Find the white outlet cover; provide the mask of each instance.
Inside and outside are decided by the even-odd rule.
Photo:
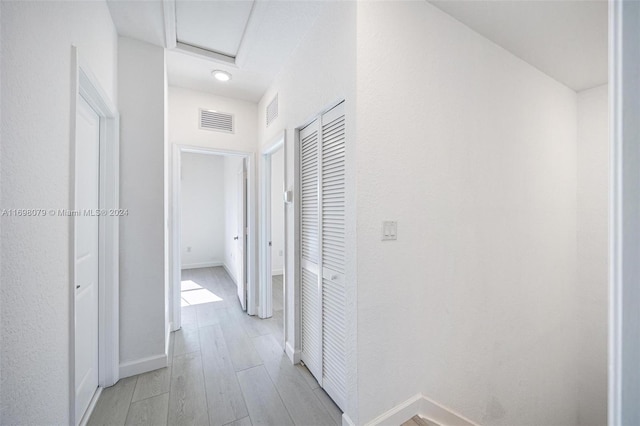
[[[382,240],[384,241],[393,240],[397,240],[397,222],[395,221],[383,221],[382,232]]]

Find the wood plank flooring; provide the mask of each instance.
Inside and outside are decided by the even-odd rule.
[[[435,423],[420,417],[416,415],[402,424],[401,426],[439,426],[439,425]]]
[[[171,334],[169,367],[121,380],[115,385],[104,390],[89,421],[88,425],[174,425],[249,426],[262,425],[283,426],[287,425],[306,426],[318,425],[327,426],[341,425],[341,412],[304,366],[291,364],[283,350],[283,299],[282,276],[273,276],[273,317],[262,320],[242,312],[236,294],[236,286],[222,267],[187,270],[182,272],[183,288],[182,329]]]

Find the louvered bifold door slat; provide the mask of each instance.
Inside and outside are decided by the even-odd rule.
[[[346,397],[346,363],[345,354],[346,350],[345,299],[345,121],[344,104],[340,104],[322,116],[321,151],[321,208],[320,212],[321,220],[322,309],[322,343],[323,363],[322,385],[338,406],[344,410]]]
[[[300,131],[300,183],[301,233],[301,276],[302,280],[301,291],[302,341],[301,358],[311,373],[321,382],[322,376],[322,326],[321,289],[319,285],[319,171],[319,121],[317,120]]]

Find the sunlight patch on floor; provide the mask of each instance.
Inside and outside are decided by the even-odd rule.
[[[191,280],[183,280],[181,283],[181,307],[207,303],[211,303],[223,301],[223,299],[209,290],[208,290]]]

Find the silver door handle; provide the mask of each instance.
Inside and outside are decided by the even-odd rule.
[[[236,236],[232,238],[235,240],[239,240],[237,239],[240,237]]]
[[[76,285],[76,289],[79,289],[81,286],[80,285]]]

